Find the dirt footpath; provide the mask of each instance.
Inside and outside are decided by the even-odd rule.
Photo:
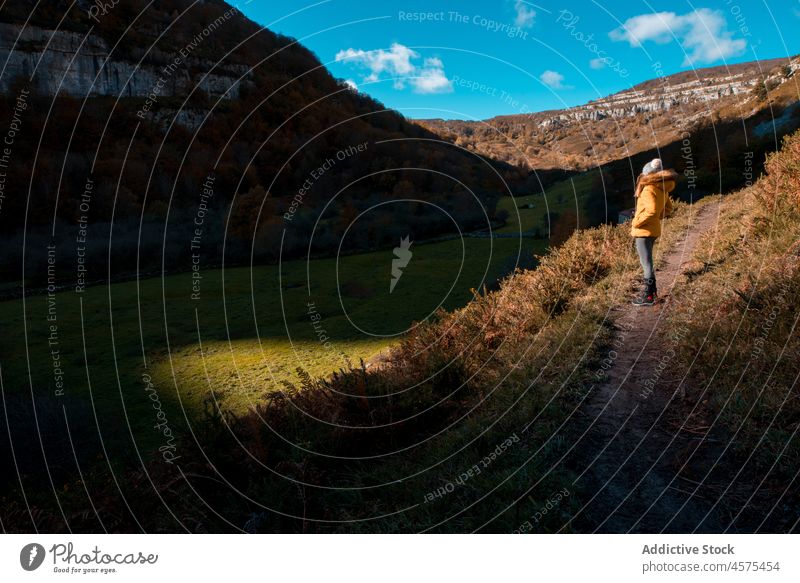
[[[595,385],[584,405],[571,438],[575,446],[565,463],[578,476],[574,485],[582,494],[582,506],[562,530],[585,532],[723,532],[727,526],[712,493],[699,486],[710,459],[698,448],[713,443],[712,437],[693,430],[685,425],[686,407],[680,403],[685,381],[672,367],[669,340],[662,337],[661,328],[670,309],[670,291],[680,280],[681,266],[689,260],[701,235],[714,229],[719,211],[719,203],[705,206],[693,215],[681,239],[665,253],[657,277],[660,299],[654,307],[637,307],[628,302],[616,307],[609,316],[616,330],[610,366],[603,381]]]

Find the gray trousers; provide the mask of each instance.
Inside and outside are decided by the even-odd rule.
[[[643,271],[644,279],[651,280],[655,278],[655,272],[653,262],[653,248],[656,237],[635,237],[635,245]]]

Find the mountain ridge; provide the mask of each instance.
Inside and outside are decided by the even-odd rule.
[[[416,123],[464,147],[519,166],[536,170],[563,168],[580,171],[653,148],[674,141],[683,133],[696,131],[709,119],[749,118],[772,106],[783,108],[797,101],[796,71],[800,68],[800,58],[774,59],[711,67],[658,76],[580,106],[531,113],[502,115],[479,121],[432,119],[416,119]],[[767,90],[757,94],[762,84]],[[593,122],[590,128],[581,122]]]
[[[6,105],[0,123],[8,122],[18,87],[32,93],[23,123],[31,130],[18,134],[14,157],[34,164],[18,164],[7,180],[6,191],[27,192],[32,183],[31,200],[9,196],[0,215],[0,226],[15,237],[27,223],[29,240],[48,239],[50,231],[63,229],[70,240],[83,214],[89,224],[115,223],[115,244],[126,260],[116,260],[114,269],[130,273],[138,256],[151,263],[138,269],[155,270],[165,249],[139,254],[139,230],[166,231],[169,264],[188,262],[189,226],[196,211],[198,186],[214,173],[214,195],[204,234],[204,264],[243,263],[253,256],[259,261],[276,261],[278,254],[331,253],[353,219],[370,208],[377,207],[348,232],[345,252],[395,244],[405,225],[380,202],[410,192],[433,204],[405,209],[406,222],[413,221],[420,237],[436,236],[455,229],[471,230],[492,220],[498,195],[521,174],[502,161],[476,160],[476,155],[435,139],[435,135],[331,75],[314,54],[297,41],[259,26],[226,2],[178,0],[150,3],[140,0],[116,4],[92,21],[87,10],[95,4],[59,0],[43,5],[32,0],[20,0],[0,11],[0,60],[7,65],[0,79],[0,98]],[[369,143],[357,156],[342,160],[308,189],[302,188],[322,162],[351,145]],[[80,197],[89,178],[97,185],[90,212],[79,212]],[[92,261],[102,265],[108,254],[99,241],[88,252]],[[0,271],[19,268],[19,256],[0,259]],[[302,189],[302,203],[290,222],[284,218]],[[429,170],[449,165],[453,179]],[[26,208],[51,208],[48,212],[26,214]],[[220,256],[225,239],[227,260]],[[42,256],[33,265],[44,266]]]

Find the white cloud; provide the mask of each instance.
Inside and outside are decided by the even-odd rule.
[[[370,73],[364,77],[364,82],[370,83],[378,81],[383,73],[395,78],[393,84],[396,89],[404,89],[407,81],[413,88],[415,92],[424,94],[449,92],[453,90],[452,82],[445,75],[443,62],[438,58],[434,57],[426,58],[420,67],[412,62],[420,56],[417,52],[399,43],[393,43],[389,50],[379,49],[370,51],[358,50],[351,48],[337,52],[335,61],[353,63],[367,69]]]
[[[733,32],[729,30],[722,11],[703,8],[681,15],[671,12],[663,12],[639,15],[628,19],[622,26],[610,32],[609,37],[616,41],[626,41],[633,47],[640,47],[645,42],[650,41],[660,44],[678,41],[686,53],[683,65],[716,62],[739,54],[746,48],[746,40],[733,38]]]
[[[364,82],[376,82],[379,78],[380,74],[385,73],[395,77],[403,77],[416,70],[410,59],[419,56],[416,52],[398,43],[393,43],[388,51],[383,49],[369,51],[350,49],[339,51],[335,57],[335,61],[345,61],[358,64],[367,68],[371,73],[365,77]],[[402,86],[402,81],[396,81],[394,85],[398,85]]]
[[[441,60],[437,58],[427,58],[424,62],[424,66],[416,71],[414,77],[410,79],[410,83],[414,88],[415,92],[425,94],[452,92],[453,89],[452,82],[446,77],[443,64]]]
[[[558,72],[550,70],[546,70],[540,75],[540,79],[544,84],[553,89],[564,89],[568,88],[561,83],[564,81],[564,76]]]
[[[595,58],[590,60],[589,64],[591,68],[596,70],[603,69],[606,65],[606,60],[602,58]]]
[[[523,0],[516,0],[515,5],[516,14],[515,25],[524,28],[529,28],[533,26],[537,14],[536,11],[528,7],[528,3]]]
[[[688,32],[684,39],[684,46],[689,54],[683,64],[690,64],[694,62],[709,63],[724,59],[741,53],[747,46],[746,39],[733,39],[733,33],[727,30],[727,24],[724,17],[720,11],[714,11],[706,9],[696,10]]]
[[[425,59],[424,64],[427,67],[443,68],[443,62],[437,57],[431,57]]]
[[[651,41],[661,44],[670,42],[683,26],[682,18],[672,12],[659,12],[661,13],[644,14],[629,18],[622,26],[609,33],[610,38],[616,41],[627,41],[633,47],[639,47],[645,41]]]
[[[358,86],[356,82],[351,79],[347,79],[343,82],[354,91],[358,91]]]

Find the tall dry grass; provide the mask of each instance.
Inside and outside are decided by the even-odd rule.
[[[800,390],[797,383],[800,372],[800,337],[797,326],[800,313],[800,132],[786,138],[781,150],[767,157],[766,172],[753,186],[727,197],[716,229],[704,237],[695,252],[693,265],[686,273],[686,282],[676,289],[674,314],[668,323],[669,333],[679,335],[677,367],[692,379],[690,394],[697,418],[723,432],[725,438],[741,458],[740,469],[763,480],[780,516],[782,504],[797,503],[797,491],[787,492],[800,467]]]

